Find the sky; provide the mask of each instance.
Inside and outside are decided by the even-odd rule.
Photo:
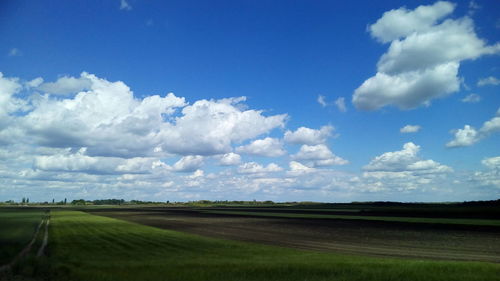
[[[40,1],[9,0],[0,2],[0,202],[28,197],[33,201],[116,198],[159,201],[226,200],[318,201],[325,202],[377,201],[461,201],[498,199],[500,195],[500,2],[494,0],[449,2],[445,1],[258,1],[148,1],[132,0]]]

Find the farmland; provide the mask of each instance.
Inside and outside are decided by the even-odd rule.
[[[458,211],[448,206],[439,213],[433,212],[434,219],[455,220],[451,223],[426,221],[422,213],[417,217],[404,216],[405,211],[394,207],[324,206],[267,206],[155,207],[137,206],[103,207],[69,207],[52,209],[47,256],[35,261],[33,268],[45,268],[25,273],[20,269],[15,273],[34,280],[407,280],[500,280],[500,228],[495,223],[495,206],[483,212],[467,208]],[[28,220],[17,225],[26,227],[35,223]],[[406,222],[402,219],[386,220],[391,217],[408,218]],[[348,218],[349,214],[368,218]],[[17,213],[22,214],[27,209],[18,209]],[[410,214],[419,214],[419,210],[415,209]],[[316,217],[319,213],[330,217]],[[42,214],[40,209],[38,221]]]
[[[422,258],[453,260],[471,260],[500,262],[500,222],[491,215],[498,211],[496,207],[482,207],[483,212],[473,208],[459,210],[453,206],[445,208],[441,205],[440,217],[415,217],[403,216],[409,207],[390,208],[386,207],[367,206],[345,209],[351,205],[315,208],[299,206],[289,207],[253,207],[168,208],[94,209],[92,213],[121,219],[152,226],[219,238],[327,252],[336,252],[374,256]],[[413,214],[425,210],[425,206],[413,210]]]
[[[4,208],[3,208],[0,208],[0,265],[8,263],[28,244],[41,221],[44,213],[41,209]]]

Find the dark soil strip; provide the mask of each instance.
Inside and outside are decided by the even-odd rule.
[[[130,210],[111,210],[92,210],[91,213],[122,219],[152,226],[219,238],[229,239],[320,251],[328,251],[375,256],[380,256],[455,260],[500,262],[500,232],[498,228],[469,227],[465,228],[452,226],[438,227],[434,225],[391,222],[338,220],[280,218],[262,217],[234,216],[200,213],[195,210],[184,209]]]

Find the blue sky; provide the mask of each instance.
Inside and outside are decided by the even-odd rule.
[[[495,199],[500,195],[499,154],[500,108],[500,37],[500,4],[496,1],[435,2],[431,1],[377,1],[371,4],[337,1],[3,1],[0,7],[0,118],[0,201],[30,196],[34,200],[50,200],[54,198],[114,198],[181,201],[203,199],[299,201],[308,200],[332,202],[362,200],[441,201]]]

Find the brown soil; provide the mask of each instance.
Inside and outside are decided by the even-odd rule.
[[[239,216],[201,213],[193,209],[167,208],[160,209],[146,209],[92,210],[91,213],[125,220],[156,227],[186,232],[212,237],[290,247],[304,249],[376,256],[455,260],[500,262],[500,228],[467,227],[447,225],[441,226],[425,224],[372,221],[357,221],[326,219],[299,219]]]

